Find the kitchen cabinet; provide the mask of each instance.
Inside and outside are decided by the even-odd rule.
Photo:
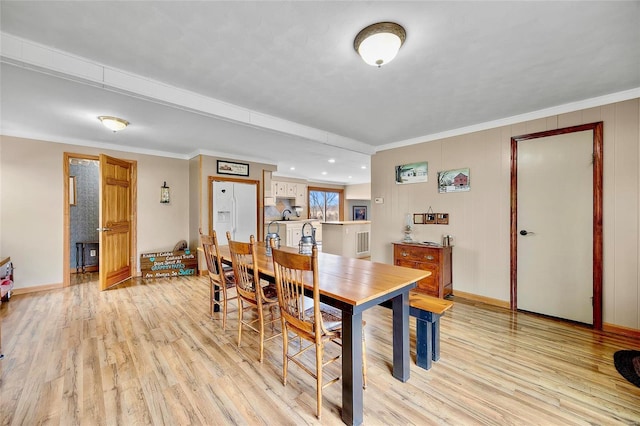
[[[287,198],[296,198],[297,194],[297,185],[298,184],[289,182],[285,185],[287,185]]]
[[[416,244],[398,242],[393,244],[394,250],[394,265],[430,271],[431,275],[417,282],[417,286],[414,290],[439,298],[443,298],[453,294],[452,289],[452,247],[448,246]]]
[[[288,191],[288,187],[287,182],[273,181],[272,182],[272,192],[273,196],[282,198],[287,196]]]
[[[321,235],[320,226],[320,222],[316,220],[291,220],[289,221],[277,221],[271,226],[270,230],[272,233],[277,232],[281,240],[281,244],[291,247],[297,247],[302,236],[304,223],[310,222],[312,227],[316,228],[316,241],[320,242]],[[265,236],[269,225],[265,224]],[[309,236],[309,226],[305,230]]]
[[[307,203],[307,185],[302,183],[286,182],[272,180],[270,188],[272,196],[278,198],[286,198],[295,200],[293,205],[300,206],[305,206]]]
[[[307,190],[308,186],[306,184],[298,183],[296,186],[295,205],[298,206],[303,206],[307,205]]]
[[[286,246],[293,247],[298,246],[302,235],[302,224],[297,224],[293,225],[286,225]]]

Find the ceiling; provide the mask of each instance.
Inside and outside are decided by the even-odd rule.
[[[251,2],[127,1],[1,1],[0,6],[0,95],[0,130],[2,134],[190,159],[199,153],[276,164],[280,175],[341,184],[369,182],[370,156],[377,151],[505,123],[511,119],[549,115],[600,103],[637,97],[640,92],[640,2],[534,2],[266,1]],[[357,31],[377,21],[395,21],[406,28],[407,39],[395,60],[380,69],[366,65],[352,48]],[[114,115],[132,122],[128,128],[115,134],[100,126],[97,115]]]

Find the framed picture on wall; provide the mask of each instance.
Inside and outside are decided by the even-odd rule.
[[[234,175],[245,176],[249,176],[249,164],[241,163],[226,161],[217,160],[217,173],[220,174]]]
[[[367,207],[365,206],[353,206],[353,220],[357,221],[358,220],[367,220]]]
[[[466,192],[470,190],[470,172],[469,168],[462,168],[446,171],[438,172],[438,192],[441,193],[462,192]]]
[[[407,164],[396,166],[395,171],[395,180],[396,184],[406,184],[428,182],[428,162],[420,162],[416,163]]]

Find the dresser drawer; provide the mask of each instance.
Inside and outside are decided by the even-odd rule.
[[[406,245],[402,246],[396,245],[394,249],[395,251],[394,258],[420,262],[429,262],[438,263],[440,259],[440,250],[426,247],[418,247]]]
[[[451,294],[453,290],[452,281],[452,247],[448,246],[431,246],[414,244],[398,243],[393,243],[394,264],[400,266],[423,270],[431,272],[431,275],[417,282],[416,290],[433,296],[442,298]]]

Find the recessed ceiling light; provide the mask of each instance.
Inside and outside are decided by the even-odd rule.
[[[331,163],[335,163],[336,160],[332,158],[333,159],[329,159],[328,162]]]
[[[323,170],[322,175],[327,175],[327,173],[328,172],[324,171]]]
[[[352,179],[352,176],[348,176],[349,179]]]
[[[362,169],[366,169],[367,168],[366,165],[362,165],[361,168]]]
[[[295,170],[295,167],[290,167],[290,170],[293,171]]]

